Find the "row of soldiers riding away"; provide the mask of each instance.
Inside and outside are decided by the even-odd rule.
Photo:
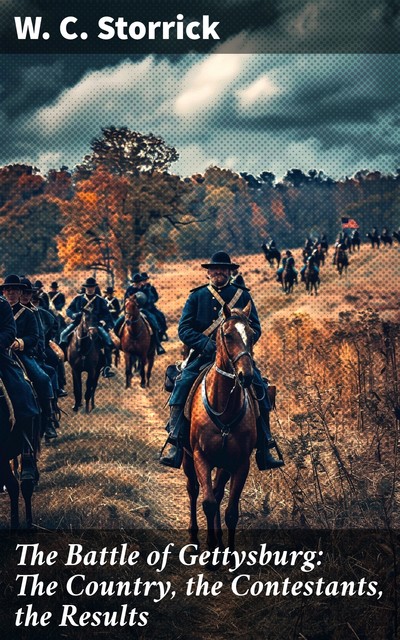
[[[124,321],[124,316],[121,312],[121,305],[119,300],[114,294],[114,288],[110,286],[106,288],[105,295],[101,296],[100,288],[94,277],[89,277],[66,309],[66,316],[72,321],[67,327],[60,315],[64,308],[66,303],[64,294],[60,291],[57,282],[51,283],[51,289],[48,294],[43,291],[43,284],[39,281],[34,282],[39,293],[40,306],[55,311],[63,326],[59,338],[59,343],[64,351],[73,332],[80,322],[84,310],[91,308],[97,320],[97,329],[103,345],[105,364],[102,373],[103,377],[109,378],[115,375],[111,368],[111,363],[113,343],[109,332],[113,329],[118,336]],[[165,353],[161,340],[167,340],[167,328],[165,316],[156,306],[159,297],[156,288],[150,283],[148,274],[144,272],[134,275],[124,295],[124,302],[129,296],[134,294],[142,313],[148,321],[153,333],[158,355]]]
[[[178,329],[179,338],[190,350],[190,354],[176,381],[170,399],[171,414],[167,427],[169,434],[166,445],[168,450],[159,458],[162,464],[177,468],[181,465],[183,447],[188,444],[188,425],[183,409],[190,389],[200,370],[215,359],[216,344],[214,337],[222,317],[220,312],[224,304],[241,309],[251,302],[250,324],[254,333],[254,344],[261,336],[261,328],[255,305],[247,288],[233,277],[240,265],[233,264],[226,252],[217,252],[209,263],[202,265],[207,271],[208,283],[192,291],[184,308]],[[48,363],[49,359],[54,358],[44,326],[44,320],[51,314],[38,304],[46,305],[39,281],[34,288],[30,282],[10,274],[0,286],[12,309],[9,319],[12,323],[8,339],[3,341],[1,348],[2,364],[8,359],[8,363],[19,359],[35,389],[45,421],[44,434],[47,440],[56,437],[54,404],[58,395],[65,395],[63,388],[65,382],[63,370],[58,361],[52,367]],[[284,464],[278,448],[271,435],[269,415],[271,407],[268,391],[268,384],[256,367],[253,387],[258,400],[260,415],[257,422],[257,463],[260,470],[276,468]],[[105,299],[95,293],[97,284],[94,278],[88,278],[84,284],[85,292],[76,296],[67,309],[67,315],[74,321],[61,333],[60,342],[65,342],[79,321],[79,315],[87,304],[97,305],[99,310],[98,317],[105,341],[105,347],[111,347],[108,333],[114,326],[108,304]],[[144,285],[148,279],[137,273],[124,297],[134,294],[139,301],[148,295]],[[57,296],[58,284],[53,282],[50,299],[55,309],[62,310],[63,297]],[[110,350],[107,355],[103,375],[110,377]],[[24,397],[22,389],[13,400],[19,405]],[[275,459],[270,451],[275,447],[279,454],[279,459]],[[113,302],[111,287],[107,292],[109,304]],[[7,302],[2,298],[1,311],[7,308]],[[39,342],[44,346],[47,356],[42,355]],[[165,318],[162,328],[166,339]]]

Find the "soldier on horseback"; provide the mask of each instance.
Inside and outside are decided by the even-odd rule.
[[[47,295],[49,299],[49,305],[51,310],[57,312],[61,312],[64,307],[66,303],[65,295],[59,290],[58,283],[55,281],[51,283],[51,288]]]
[[[120,302],[116,296],[114,296],[114,289],[112,286],[108,286],[106,289],[104,298],[106,302],[112,318],[115,324],[121,312],[121,307]]]
[[[154,337],[156,348],[157,355],[162,355],[166,353],[165,350],[161,344],[162,332],[159,321],[153,309],[154,305],[152,292],[144,287],[145,281],[140,273],[135,273],[131,281],[131,284],[125,292],[124,301],[132,295],[139,293],[143,294],[146,298],[142,298],[139,305],[141,310],[146,317],[150,325]],[[115,330],[118,336],[124,322],[124,318],[122,315],[118,320],[115,326]]]
[[[283,273],[285,269],[288,271],[292,270],[295,276],[294,281],[297,285],[298,283],[297,279],[298,273],[295,267],[295,260],[291,251],[286,249],[285,256],[282,260],[282,264],[280,268],[276,272],[277,277],[277,281],[283,284]]]
[[[66,397],[69,393],[65,390],[66,382],[66,378],[64,360],[64,355],[56,343],[57,325],[57,320],[51,312],[40,306],[37,290],[33,288],[31,299],[31,308],[38,311],[40,321],[43,327],[44,337],[44,346],[46,361],[56,370],[58,383],[57,394],[58,398]]]
[[[184,406],[190,390],[201,369],[214,360],[216,351],[215,332],[223,320],[221,311],[225,302],[231,308],[236,307],[242,309],[251,301],[250,325],[254,332],[254,343],[261,336],[261,328],[256,309],[248,289],[230,282],[230,272],[240,267],[233,263],[227,253],[220,251],[213,255],[210,263],[200,265],[207,270],[209,283],[192,290],[183,310],[178,329],[179,338],[192,350],[177,379],[169,401],[170,407],[170,418],[167,427],[169,434],[166,444],[168,453],[160,455],[160,464],[178,469],[182,461],[184,443],[187,439],[188,424],[184,414]],[[281,467],[284,463],[281,457],[278,461],[272,456],[271,449],[277,446],[270,433],[269,414],[271,408],[266,385],[259,371],[255,366],[254,384],[260,409],[260,417],[257,422],[257,430],[258,434],[256,459],[259,469],[263,470]]]
[[[16,326],[11,306],[4,297],[0,296],[0,376],[1,382],[4,386],[2,394],[4,398],[10,402],[9,409],[17,422],[20,421],[23,430],[22,439],[22,463],[21,480],[38,481],[38,476],[34,448],[34,440],[35,436],[33,420],[39,415],[39,410],[33,390],[22,369],[13,358],[11,348],[16,338]]]
[[[301,279],[302,282],[305,282],[305,273],[308,265],[316,274],[320,275],[319,274],[319,268],[317,263],[318,261],[316,255],[316,250],[314,250],[312,254],[308,257],[306,262],[303,266],[300,271]]]
[[[43,283],[39,280],[34,281],[34,288],[38,291],[39,301],[39,305],[47,310],[49,310],[50,304],[50,299],[48,294],[44,291],[44,287]]]
[[[164,313],[159,309],[156,305],[159,299],[159,295],[154,285],[150,283],[150,278],[146,272],[141,272],[142,284],[143,282],[141,289],[147,297],[147,308],[156,316],[159,327],[160,333],[160,340],[168,340],[167,331],[167,325]]]
[[[115,373],[111,369],[111,363],[113,344],[109,332],[115,326],[106,302],[102,297],[95,293],[97,285],[95,278],[89,277],[83,285],[85,289],[86,293],[78,295],[73,299],[68,308],[66,314],[74,321],[60,334],[60,346],[67,345],[70,336],[81,320],[83,311],[90,308],[94,311],[96,318],[96,324],[98,332],[103,344],[104,352],[105,365],[102,372],[103,377],[108,378],[114,377]]]
[[[17,275],[10,274],[0,286],[7,300],[12,308],[16,325],[16,337],[10,348],[23,365],[38,397],[44,420],[43,430],[46,440],[58,437],[54,426],[58,426],[53,406],[54,396],[52,384],[49,376],[40,366],[37,360],[37,349],[39,341],[39,332],[37,322],[33,311],[20,303],[20,295],[22,290],[26,288]]]

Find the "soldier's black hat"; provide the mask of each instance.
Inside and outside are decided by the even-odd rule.
[[[50,286],[51,286],[52,289],[58,289],[58,284],[55,280],[54,282],[52,282]]]
[[[139,275],[141,275],[142,282],[143,281],[149,280],[149,275],[145,272],[143,272]]]
[[[26,285],[21,282],[21,280],[18,275],[14,274],[9,274],[11,275],[6,276],[4,282],[0,284],[0,288],[3,289],[12,288],[16,288],[25,289]]]
[[[31,282],[28,278],[22,277],[24,278],[20,278],[20,283],[23,285],[25,285],[24,290],[25,293],[33,293],[38,290],[37,288],[33,287]]]
[[[43,288],[43,284],[40,280],[36,280],[34,284],[34,287],[38,289],[39,289]]]
[[[212,255],[210,263],[201,264],[202,267],[208,269],[214,267],[218,267],[227,268],[231,270],[238,269],[240,265],[231,262],[230,256],[226,252],[220,251]]]
[[[133,283],[138,283],[143,281],[142,275],[139,273],[135,273],[132,278],[131,281]]]
[[[109,294],[115,293],[114,292],[114,288],[112,286],[108,286],[106,289],[106,293]]]
[[[86,287],[95,287],[97,286],[97,282],[96,282],[95,278],[91,277],[89,277],[85,280],[87,281],[81,286]]]

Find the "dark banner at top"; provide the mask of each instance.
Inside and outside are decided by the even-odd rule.
[[[396,0],[339,0],[335,2],[299,0],[295,1],[281,0],[198,0],[191,2],[180,0],[154,1],[141,3],[128,0],[82,2],[73,0],[67,3],[25,0],[12,0],[1,4],[0,16],[1,53],[121,53],[125,54],[211,52],[222,50],[226,53],[395,53],[400,51],[400,3]]]

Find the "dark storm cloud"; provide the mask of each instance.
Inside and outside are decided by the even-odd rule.
[[[383,171],[398,166],[399,130],[394,124],[400,109],[398,56],[368,55],[277,55],[229,55],[169,57],[159,56],[107,57],[107,64],[92,55],[92,62],[84,56],[58,56],[50,61],[35,56],[14,68],[2,66],[10,77],[1,83],[2,97],[0,117],[3,132],[0,163],[23,161],[38,165],[42,171],[65,164],[73,168],[89,150],[92,138],[99,135],[101,126],[126,126],[146,133],[153,131],[178,148],[182,157],[176,170],[185,175],[203,170],[213,162],[240,170],[261,171],[268,168],[280,175],[291,165],[321,166],[337,176],[376,161]],[[266,167],[265,148],[271,164]]]

